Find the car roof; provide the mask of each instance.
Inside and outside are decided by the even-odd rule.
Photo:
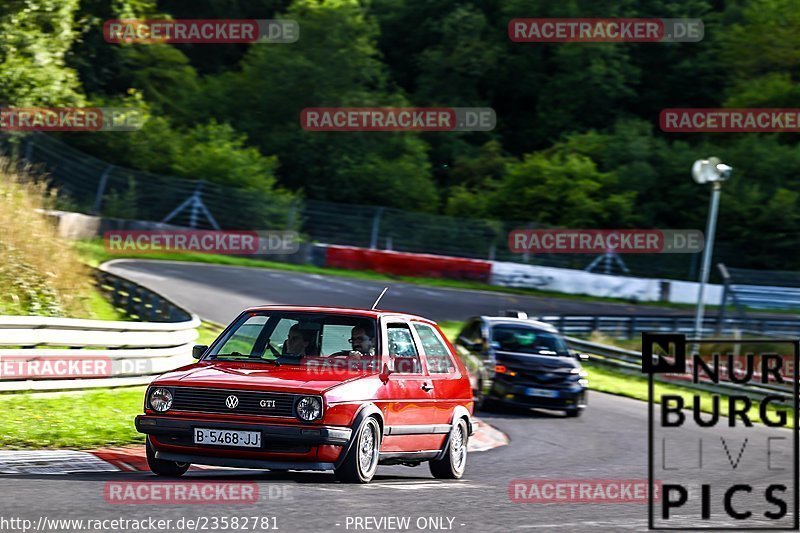
[[[391,317],[406,320],[412,320],[425,322],[431,324],[436,324],[432,320],[416,315],[406,313],[384,310],[380,310],[357,308],[352,308],[325,306],[303,306],[281,305],[261,305],[248,308],[243,312],[264,311],[307,312],[312,313],[331,313],[347,315],[355,315],[363,317],[368,317],[376,319],[383,317]]]
[[[537,328],[549,332],[558,333],[558,329],[551,324],[535,320],[501,316],[481,316],[480,318],[490,326],[502,324],[513,325],[525,325],[533,328]]]

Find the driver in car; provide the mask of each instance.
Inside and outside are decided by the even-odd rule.
[[[371,326],[367,324],[358,324],[351,329],[351,337],[347,340],[351,343],[352,350],[349,351],[345,350],[332,354],[331,357],[371,358],[375,356],[375,335]]]
[[[282,356],[290,356],[299,357],[316,355],[314,347],[315,333],[313,330],[303,329],[300,324],[295,324],[289,330],[287,339],[285,343]]]
[[[354,355],[364,357],[371,357],[375,355],[375,336],[371,329],[363,325],[357,325],[352,329],[350,341],[352,348],[351,355]]]

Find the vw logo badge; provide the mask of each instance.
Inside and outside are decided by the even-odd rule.
[[[234,395],[229,395],[226,399],[225,403],[228,408],[232,409],[236,408],[239,402],[239,401],[238,397]]]

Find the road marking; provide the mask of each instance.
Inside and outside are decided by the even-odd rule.
[[[118,468],[96,457],[90,453],[66,450],[38,450],[34,451],[0,451],[0,474],[63,474],[83,472],[119,472]]]
[[[472,484],[468,482],[449,482],[427,481],[419,481],[419,482],[399,480],[395,482],[373,483],[361,486],[366,489],[389,488],[409,491],[409,490],[434,489],[439,489],[444,486],[451,488],[486,488],[486,485],[482,485]]]

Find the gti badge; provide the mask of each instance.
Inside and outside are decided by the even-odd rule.
[[[259,403],[260,407],[265,408],[273,408],[277,405],[275,400],[261,400]]]
[[[226,406],[230,409],[234,409],[238,406],[239,401],[238,397],[234,395],[231,395],[227,397],[225,402]]]

